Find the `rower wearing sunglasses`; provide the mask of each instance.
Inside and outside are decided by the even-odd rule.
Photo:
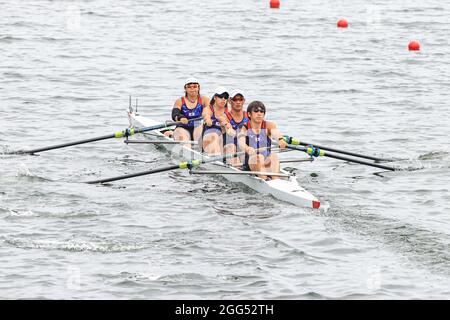
[[[185,141],[197,141],[201,138],[203,126],[201,120],[195,121],[189,120],[192,119],[201,117],[204,109],[209,107],[209,98],[205,96],[200,96],[200,86],[199,81],[195,78],[191,77],[186,80],[184,85],[185,95],[175,101],[172,111],[172,119],[175,121],[179,121],[182,123],[177,125],[173,133],[174,140]]]
[[[264,120],[266,109],[264,104],[259,101],[253,101],[248,105],[247,112],[250,120],[247,124],[243,126],[238,136],[239,147],[246,152],[244,166],[244,170],[250,171],[271,172],[279,172],[280,166],[278,156],[271,152],[272,139],[278,142],[280,148],[284,149],[287,145],[277,127],[275,122]],[[264,175],[259,177],[265,180],[270,179],[277,179],[280,177],[274,176],[269,177]]]
[[[222,87],[217,87],[210,102],[209,108],[204,108],[203,113],[204,124],[203,135],[203,150],[209,155],[221,155],[223,148],[223,134],[228,131],[232,130],[225,113],[227,109],[227,105],[229,94],[226,89]]]
[[[234,89],[231,93],[229,101],[231,108],[230,110],[226,110],[225,113],[232,128],[231,132],[227,131],[224,135],[224,153],[229,154],[233,154],[237,152],[238,148],[238,142],[237,135],[240,131],[243,126],[248,123],[249,119],[246,111],[244,111],[245,98],[242,90],[238,89]],[[228,162],[233,165],[239,166],[241,162],[238,157],[228,159]]]

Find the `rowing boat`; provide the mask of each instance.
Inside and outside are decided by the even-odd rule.
[[[275,198],[301,207],[320,208],[320,202],[316,197],[306,190],[299,184],[295,175],[282,169],[280,171],[280,179],[266,180],[260,178],[254,174],[247,174],[239,168],[223,163],[223,161],[207,162],[202,168],[215,171],[209,171],[224,177],[228,180],[234,182],[242,183],[259,193],[272,195]],[[148,132],[142,136],[153,141],[158,140],[162,142],[170,142],[168,143],[161,143],[165,150],[172,152],[175,156],[190,160],[197,159],[208,159],[209,157],[194,149],[192,149],[182,144],[178,145],[171,143],[173,139],[167,136],[161,131],[165,130],[158,129],[153,131]],[[127,111],[130,124],[130,127],[138,128],[154,126],[161,123],[150,118],[139,115],[131,107]],[[201,171],[197,170],[192,173],[201,173]]]

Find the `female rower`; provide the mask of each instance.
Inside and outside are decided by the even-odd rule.
[[[199,141],[201,137],[202,131],[201,120],[195,121],[189,120],[192,119],[201,117],[204,109],[209,107],[209,98],[205,96],[200,96],[200,85],[197,79],[191,77],[186,80],[184,87],[185,95],[175,101],[172,111],[172,120],[181,122],[182,123],[177,125],[173,133],[174,140],[185,141]]]
[[[232,91],[229,102],[231,106],[231,110],[226,110],[225,113],[231,126],[233,130],[229,133],[224,134],[224,153],[229,154],[235,154],[238,150],[238,142],[237,136],[244,125],[248,123],[249,119],[246,111],[244,111],[245,97],[241,90],[237,89]],[[228,162],[235,166],[239,166],[241,162],[238,157],[234,158],[230,158]]]
[[[204,107],[203,114],[204,121],[203,142],[203,150],[209,155],[221,155],[223,148],[223,134],[227,131],[232,130],[225,113],[227,109],[227,105],[229,94],[226,89],[222,87],[218,87],[215,92],[210,102],[209,108]]]
[[[240,148],[246,152],[244,167],[244,170],[278,173],[280,168],[278,156],[271,152],[271,139],[277,140],[280,148],[284,149],[287,144],[278,129],[275,122],[264,120],[266,109],[264,104],[259,101],[253,101],[248,106],[247,111],[250,120],[242,129],[238,136],[238,139]],[[259,177],[267,181],[268,178],[273,179],[277,179],[277,176],[270,176],[263,175]]]

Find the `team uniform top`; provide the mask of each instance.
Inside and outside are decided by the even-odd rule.
[[[265,147],[266,149],[256,152],[259,154],[263,155],[265,159],[270,155],[271,151],[270,149],[271,145],[271,140],[267,132],[267,124],[265,120],[261,123],[261,128],[259,134],[255,133],[251,127],[251,123],[249,122],[244,126],[247,130],[246,140],[246,144],[250,147],[256,149]],[[249,157],[246,153],[244,166],[249,169],[248,163]]]
[[[228,119],[230,124],[235,132],[236,130],[236,136],[232,137],[228,135],[224,134],[225,141],[229,141],[233,140],[234,145],[238,146],[238,138],[237,140],[238,131],[249,122],[248,112],[244,112],[244,114],[243,119],[239,122],[236,121],[228,110],[226,110],[225,113]]]

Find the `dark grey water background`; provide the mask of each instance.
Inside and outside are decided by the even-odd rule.
[[[173,101],[182,94],[183,79],[193,74],[201,80],[203,93],[210,96],[217,85],[245,89],[248,100],[260,99],[267,104],[269,119],[275,120],[283,131],[302,140],[375,155],[410,159],[395,165],[423,170],[375,174],[381,170],[322,158],[311,164],[296,165],[301,183],[322,200],[322,210],[298,208],[221,179],[190,176],[184,172],[173,172],[126,180],[105,188],[75,182],[137,171],[167,164],[171,157],[148,146],[126,146],[120,141],[106,141],[29,156],[0,156],[0,298],[168,299],[273,298],[302,299],[330,298],[353,299],[448,298],[450,291],[450,206],[449,105],[450,97],[449,2],[437,1],[347,1],[330,5],[328,1],[282,1],[281,10],[269,10],[267,1],[142,1],[0,1],[0,147],[3,151],[34,147],[111,133],[128,125],[125,112],[129,94],[139,98],[141,114],[167,121]],[[421,52],[408,52],[407,43],[417,39],[422,45]],[[338,29],[335,22],[341,18],[349,19],[349,29]]]

